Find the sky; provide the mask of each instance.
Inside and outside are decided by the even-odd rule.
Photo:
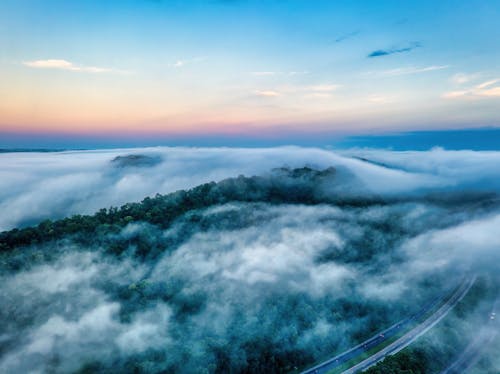
[[[107,143],[103,139],[120,139],[128,145],[141,145],[207,139],[218,144],[244,143],[245,139],[263,139],[272,144],[312,142],[341,137],[397,132],[495,127],[500,124],[500,29],[500,1],[419,1],[197,0],[134,0],[108,1],[1,0],[0,9],[0,146],[49,146],[67,144],[78,146],[78,139],[90,139],[86,144]]]

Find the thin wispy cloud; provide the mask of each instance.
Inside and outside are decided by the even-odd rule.
[[[463,73],[456,73],[451,79],[452,82],[459,85],[467,83],[474,80],[478,78],[480,74],[478,73],[469,74]]]
[[[443,98],[449,99],[466,98],[493,98],[500,97],[500,77],[495,79],[489,80],[479,84],[467,89],[451,91],[443,94]]]
[[[393,69],[377,72],[373,72],[374,75],[387,76],[393,76],[410,75],[430,72],[440,70],[448,69],[451,66],[447,65],[430,65],[432,66],[420,67],[416,67],[412,66]]]
[[[305,98],[318,99],[327,99],[332,97],[333,96],[331,93],[325,92],[313,92],[305,95]]]
[[[268,76],[277,76],[284,75],[289,76],[302,75],[309,74],[309,71],[254,71],[250,73],[250,74],[254,76],[259,76],[263,77]]]
[[[344,34],[340,36],[334,40],[335,43],[339,43],[345,41],[354,37],[360,34],[360,32],[361,31],[357,30],[346,34]]]
[[[256,72],[251,72],[252,75],[257,76],[273,76],[279,74],[280,74],[280,72],[270,71],[254,71]]]
[[[500,79],[495,79],[483,83],[476,86],[476,90],[477,90],[476,94],[480,96],[491,97],[500,97]]]
[[[192,64],[204,61],[208,58],[204,57],[196,57],[194,58],[188,59],[178,60],[173,63],[169,65],[169,67],[176,68],[181,68],[186,66]]]
[[[45,59],[47,60],[42,60],[26,61],[22,63],[23,65],[31,68],[44,69],[54,69],[70,71],[78,72],[95,73],[103,73],[116,71],[116,70],[108,68],[89,66],[78,65],[66,60],[62,59]]]
[[[277,97],[282,95],[278,92],[273,90],[259,90],[255,91],[255,93],[257,96],[264,97]]]
[[[375,104],[387,104],[392,102],[394,101],[390,98],[386,96],[382,95],[372,95],[367,98],[368,103],[369,102]]]
[[[316,92],[332,92],[336,90],[340,87],[340,85],[334,84],[317,84],[319,85],[315,85],[307,87],[306,86],[306,90],[308,90]]]
[[[307,98],[326,98],[331,97],[333,92],[342,86],[335,84],[325,83],[323,84],[309,85],[305,86],[295,85],[284,86],[273,89],[259,90],[254,93],[258,96],[265,97],[269,97],[301,95]]]
[[[499,82],[500,82],[500,79],[496,78],[498,79],[493,79],[482,83],[478,85],[477,84],[477,88],[482,89],[489,87]]]
[[[415,42],[405,47],[398,48],[382,49],[376,50],[370,53],[367,57],[370,58],[380,57],[385,56],[402,53],[406,53],[411,51],[422,46],[420,42]]]

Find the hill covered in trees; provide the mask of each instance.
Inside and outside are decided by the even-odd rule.
[[[453,257],[437,271],[425,252],[413,248],[428,232],[456,227],[469,217],[482,217],[495,209],[495,196],[488,194],[460,194],[383,197],[373,193],[352,174],[342,169],[281,168],[262,176],[233,178],[166,195],[145,198],[142,202],[126,204],[119,208],[102,209],[93,215],[79,215],[55,221],[44,221],[35,226],[0,233],[0,280],[3,286],[0,294],[1,312],[0,372],[27,372],[36,368],[48,372],[170,372],[174,373],[232,372],[251,373],[296,371],[351,346],[418,309],[421,304],[461,278],[464,270],[460,256]]]
[[[35,227],[16,229],[0,233],[0,251],[5,251],[22,246],[40,243],[64,237],[68,235],[82,236],[79,240],[85,240],[85,236],[96,231],[115,232],[127,224],[135,221],[146,222],[166,228],[177,218],[187,212],[229,202],[263,202],[273,204],[295,203],[310,204],[330,203],[356,205],[370,204],[383,201],[367,196],[344,196],[335,193],[335,188],[331,188],[329,183],[335,183],[335,168],[318,171],[306,167],[301,169],[276,169],[270,177],[262,177],[256,176],[248,178],[243,176],[225,180],[219,183],[207,183],[187,191],[182,190],[165,196],[158,193],[155,197],[146,197],[141,203],[128,203],[119,208],[114,207],[101,209],[95,215],[76,215],[57,221],[45,220]],[[115,158],[112,162],[121,163],[125,158]]]

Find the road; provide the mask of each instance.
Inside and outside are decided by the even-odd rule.
[[[420,324],[389,345],[368,358],[347,370],[342,372],[342,374],[350,374],[362,371],[374,365],[385,358],[386,356],[395,354],[405,348],[418,338],[424,334],[433,327],[447,315],[454,307],[469,291],[476,279],[475,275],[464,283],[456,290],[448,301],[429,317]]]
[[[499,326],[497,314],[498,310],[497,306],[500,299],[497,298],[493,305],[491,312],[487,316],[487,321],[483,327],[478,332],[475,337],[458,358],[454,362],[441,372],[441,374],[458,374],[466,372],[466,370],[474,366],[481,357],[482,350],[487,347],[492,343],[498,332]]]
[[[430,302],[413,315],[401,321],[378,333],[374,336],[358,345],[322,363],[302,372],[302,374],[324,374],[338,367],[389,340],[406,328],[417,321],[439,304],[444,302],[445,297],[439,297]],[[430,318],[452,302],[457,295],[460,296],[466,288],[465,294],[472,284],[470,279],[463,283],[453,294],[447,302],[437,311]],[[360,363],[368,364],[371,357],[378,355],[376,354]],[[385,354],[382,358],[389,354],[397,353],[394,352]],[[410,333],[415,330],[419,326],[411,330]],[[375,363],[381,359],[380,357]],[[350,373],[355,371],[347,371]],[[408,335],[406,333],[403,337]],[[369,366],[374,364],[372,362]],[[400,340],[399,338],[395,343]]]

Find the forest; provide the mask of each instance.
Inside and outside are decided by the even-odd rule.
[[[100,210],[92,215],[77,215],[59,220],[46,220],[35,226],[11,230],[0,234],[0,278],[2,285],[0,318],[7,322],[1,326],[0,371],[29,371],[40,367],[53,372],[143,372],[228,373],[297,372],[335,353],[346,349],[418,309],[420,304],[441,292],[443,286],[458,281],[467,270],[458,257],[437,272],[432,265],[423,263],[424,252],[410,250],[430,228],[446,230],[463,222],[463,210],[479,217],[496,209],[492,194],[434,194],[391,197],[346,192],[355,181],[354,175],[332,168],[318,170],[306,167],[298,169],[280,168],[265,176],[231,178],[168,194],[145,198],[140,202]],[[414,372],[428,372],[435,355],[453,357],[459,345],[432,348],[442,335],[436,332],[436,338],[424,346],[404,351],[372,368],[370,372]],[[454,318],[464,332],[475,313]],[[487,292],[481,286],[476,293]],[[473,310],[481,304],[476,300]]]

